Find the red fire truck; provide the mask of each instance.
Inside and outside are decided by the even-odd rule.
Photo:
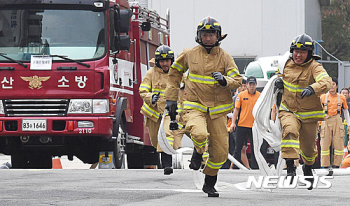
[[[143,125],[144,117],[139,111],[142,105],[138,90],[143,76],[150,67],[148,60],[152,58],[157,47],[162,44],[169,45],[169,16],[161,18],[156,12],[141,8],[136,3],[130,4],[125,0],[1,0],[0,9],[0,153],[11,155],[12,168],[52,168],[52,156],[67,155],[70,160],[75,156],[84,162],[91,164],[99,161],[100,153],[104,152],[107,158],[112,151],[114,168],[122,168],[125,155],[129,168],[142,168],[146,165],[159,164],[158,155],[150,145],[149,137]]]

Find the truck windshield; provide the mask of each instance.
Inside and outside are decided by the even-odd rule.
[[[55,10],[30,9],[26,10],[0,10],[0,53],[5,53],[7,57],[20,61],[29,61],[32,55],[64,55],[75,60],[84,60],[102,57],[106,50],[105,20],[104,12],[98,12],[83,10]],[[0,56],[0,61],[11,61],[1,56]],[[57,57],[54,57],[53,60],[61,60]]]

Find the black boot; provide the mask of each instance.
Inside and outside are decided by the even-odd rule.
[[[203,160],[202,155],[203,154],[199,154],[194,147],[193,152],[190,163],[189,168],[195,170],[199,170],[201,166]]]
[[[312,167],[312,165],[308,165],[304,164],[302,167],[303,172],[304,176],[313,176]],[[311,185],[308,189],[308,190],[312,190],[313,188],[313,186],[314,178],[312,177],[308,178],[306,178],[304,179],[308,181],[312,184]]]
[[[164,175],[169,175],[173,173],[172,164],[172,155],[169,155],[163,152],[161,152],[161,158],[162,166],[164,169]]]
[[[292,185],[293,181],[295,175],[296,177],[296,168],[294,164],[294,160],[288,160],[286,161],[287,169],[287,176],[292,176],[290,184],[291,183]]]
[[[217,179],[217,174],[216,176],[212,176],[206,175],[205,178],[205,182],[203,186],[202,191],[208,194],[208,197],[219,197],[219,194],[214,187],[216,183]]]

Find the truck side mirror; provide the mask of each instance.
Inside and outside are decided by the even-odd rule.
[[[151,27],[151,23],[147,21],[148,22],[142,22],[141,27],[142,31],[150,31]]]
[[[119,10],[119,16],[118,13],[118,9],[116,12],[115,19],[114,17],[115,25],[115,31],[121,33],[128,33],[130,25],[130,19],[132,15],[132,11],[129,9],[121,9],[123,10]]]
[[[120,42],[117,35],[116,37],[115,35],[115,42],[116,48],[118,48],[120,50],[129,50],[131,42],[130,41],[130,37],[127,35],[120,35]]]

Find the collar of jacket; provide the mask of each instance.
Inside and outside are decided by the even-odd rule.
[[[210,52],[210,54],[214,54],[212,55],[217,54],[218,54],[220,47],[220,43],[219,45],[212,48]],[[199,45],[202,51],[206,53],[208,53],[205,47],[201,45]]]
[[[156,66],[155,67],[157,72],[164,73],[165,73],[164,70]],[[169,71],[169,70],[168,69],[168,71]]]

